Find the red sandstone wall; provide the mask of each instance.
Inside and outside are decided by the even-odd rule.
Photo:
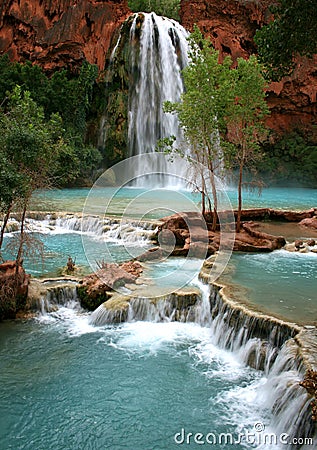
[[[210,36],[214,46],[220,51],[221,56],[230,55],[235,60],[239,57],[247,57],[252,53],[256,53],[256,47],[253,40],[256,30],[271,19],[268,7],[275,0],[181,0],[181,20],[184,27],[190,30],[195,22],[204,34]],[[285,78],[280,83],[272,83],[268,89],[268,101],[271,112],[271,116],[268,122],[269,126],[279,134],[297,127],[307,127],[311,129],[311,125],[317,125],[317,56],[311,61],[305,58],[299,60],[293,76]]]
[[[76,67],[85,58],[91,63],[97,64],[100,69],[104,68],[106,53],[109,47],[111,38],[114,32],[130,13],[125,0],[1,0],[0,7],[0,53],[8,52],[12,60],[22,61],[27,60],[34,61],[48,70],[57,67],[62,67],[66,65]]]
[[[85,58],[90,62],[98,65],[100,69],[104,68],[106,55],[113,33],[130,13],[127,4],[127,0],[0,0],[0,53],[8,52],[12,60],[23,61],[28,60],[36,62],[48,70],[65,66],[75,67]],[[182,24],[190,30],[195,22],[205,34],[210,36],[216,48],[224,55],[229,54],[235,59],[240,56],[245,57],[256,51],[253,39],[256,29],[269,20],[270,14],[267,7],[275,0],[181,0],[181,14]],[[269,126],[280,134],[297,126],[310,126],[317,123],[317,55],[312,62],[301,58],[293,77],[284,79],[279,83],[272,83],[268,90],[268,100],[271,111]]]

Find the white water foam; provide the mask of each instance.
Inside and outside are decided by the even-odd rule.
[[[87,235],[103,241],[118,244],[125,243],[130,246],[136,245],[140,247],[148,245],[154,237],[156,233],[156,226],[149,223],[135,224],[132,220],[131,222],[112,219],[102,219],[92,216],[83,217],[77,216],[71,216],[59,217],[53,220],[49,214],[44,220],[26,219],[26,231],[29,232],[50,235],[73,234]],[[4,234],[8,237],[13,236],[12,232]]]

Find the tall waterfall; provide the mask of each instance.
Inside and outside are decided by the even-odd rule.
[[[134,75],[134,83],[131,87],[129,107],[129,146],[130,156],[154,151],[158,138],[173,135],[179,136],[178,122],[175,115],[165,114],[162,108],[163,102],[167,100],[178,101],[183,90],[181,71],[187,63],[187,31],[175,21],[158,16],[154,13],[144,15],[144,20],[141,26],[139,49],[131,45],[131,68]],[[130,32],[130,42],[135,41],[139,32],[140,20],[140,15],[136,15],[133,21]]]
[[[126,144],[127,150],[126,156],[137,156],[146,153],[154,153],[158,139],[173,135],[179,139],[181,134],[177,117],[163,112],[163,104],[165,100],[178,101],[183,91],[183,85],[181,70],[186,66],[188,61],[187,51],[188,45],[187,40],[188,32],[177,22],[167,18],[158,16],[154,13],[139,13],[130,17],[124,24],[118,39],[111,54],[108,72],[108,117],[104,119],[104,127],[101,132],[104,146],[111,152],[111,145],[116,156]],[[153,161],[149,158],[145,161],[140,158],[132,164],[136,164],[135,173],[166,173],[168,165],[165,158],[158,158]]]

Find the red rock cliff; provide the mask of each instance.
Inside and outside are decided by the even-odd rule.
[[[230,54],[235,61],[238,57],[247,57],[257,51],[253,39],[255,32],[270,19],[269,5],[275,0],[181,0],[181,20],[184,27],[191,30],[195,22],[202,32],[210,37],[216,49],[220,51],[221,57]],[[317,124],[317,55],[312,61],[305,58],[299,59],[293,76],[284,78],[278,83],[272,83],[268,89],[268,101],[271,112],[268,125],[279,134],[297,127],[303,128]]]
[[[5,52],[9,53],[11,59],[19,61],[27,60],[34,61],[49,70],[56,67],[71,66],[75,67],[85,58],[91,63],[97,64],[99,68],[104,69],[106,51],[109,47],[111,38],[114,32],[130,13],[126,0],[0,0],[0,54]]]

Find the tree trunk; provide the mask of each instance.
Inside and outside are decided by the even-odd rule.
[[[237,214],[236,231],[239,232],[240,232],[241,228],[241,222],[242,202],[242,191],[243,171],[243,161],[240,162],[239,170],[239,174],[238,191],[238,209]]]
[[[13,203],[11,203],[8,209],[4,218],[3,223],[1,230],[0,237],[0,252],[2,247],[3,242],[5,229],[9,219],[13,205]]]
[[[217,223],[217,213],[218,207],[217,194],[215,182],[214,172],[212,171],[210,171],[210,178],[212,190],[213,201],[214,205],[213,212],[212,227],[212,231],[216,231]]]
[[[20,235],[20,241],[16,259],[16,276],[18,276],[19,267],[21,264],[22,258],[22,254],[24,242],[24,231],[25,219],[27,207],[27,203],[25,203],[23,209],[21,220]]]

